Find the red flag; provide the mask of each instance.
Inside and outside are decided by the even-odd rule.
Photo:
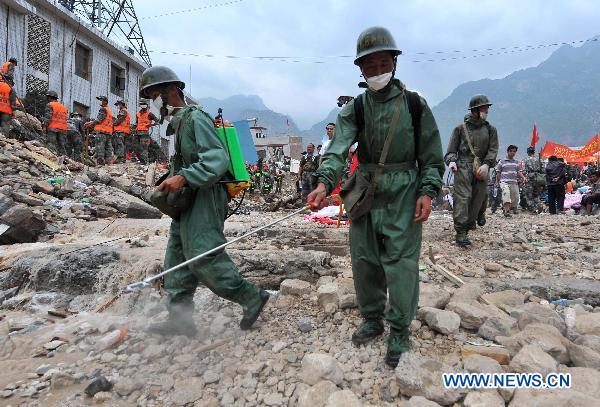
[[[534,123],[530,146],[535,148],[536,145],[540,138],[538,133],[536,124]]]

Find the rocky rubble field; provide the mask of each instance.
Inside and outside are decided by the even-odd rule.
[[[161,270],[169,223],[169,219],[69,219],[74,225],[43,242],[1,246],[0,271],[0,404],[16,406],[83,406],[87,405],[144,406],[398,406],[591,406],[600,404],[600,254],[597,237],[600,227],[597,217],[543,216],[520,215],[511,219],[489,214],[487,225],[471,234],[475,245],[467,251],[452,245],[452,222],[449,213],[435,212],[425,227],[420,270],[420,297],[418,314],[412,325],[411,349],[394,371],[382,363],[386,348],[384,337],[358,349],[350,343],[351,332],[360,324],[350,266],[346,228],[338,229],[304,221],[300,215],[231,247],[229,252],[243,274],[273,293],[254,331],[239,331],[240,307],[218,298],[205,289],[198,289],[196,320],[202,334],[192,340],[182,337],[165,339],[144,333],[143,326],[166,315],[161,287],[121,296],[120,287]],[[572,388],[559,390],[449,390],[442,387],[441,372],[567,372],[572,374]],[[231,239],[284,214],[253,212],[251,216],[235,215],[226,222],[226,235]]]

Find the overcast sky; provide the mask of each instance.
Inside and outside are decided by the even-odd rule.
[[[556,47],[453,61],[438,61],[445,57],[483,54],[472,50],[542,44],[587,39],[599,34],[597,18],[600,14],[600,2],[592,0],[567,1],[551,0],[491,1],[427,0],[413,1],[301,0],[133,0],[148,50],[213,55],[320,57],[334,55],[354,55],[357,35],[368,26],[381,25],[389,28],[404,53],[400,58],[396,75],[411,89],[418,90],[433,107],[450,94],[455,87],[463,82],[485,78],[501,78],[517,70],[537,65],[549,56]],[[323,119],[334,106],[339,95],[355,95],[359,93],[360,72],[351,58],[328,58],[306,59],[301,61],[325,61],[325,63],[297,63],[250,59],[204,58],[150,52],[153,65],[168,65],[177,72],[190,88],[190,65],[192,94],[197,97],[211,96],[222,99],[235,94],[258,94],[271,110],[291,115],[302,130]],[[225,3],[234,3],[155,18],[147,17],[194,8]],[[435,62],[412,62],[434,58]]]

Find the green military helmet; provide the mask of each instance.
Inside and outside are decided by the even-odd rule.
[[[46,97],[50,97],[56,99],[58,99],[58,93],[52,90],[48,90],[45,95]]]
[[[185,89],[185,83],[181,81],[175,72],[169,68],[164,66],[155,66],[145,70],[142,75],[139,92],[140,98],[150,98],[146,91],[150,87],[161,84],[173,83],[177,83],[180,89]]]
[[[385,27],[371,27],[365,30],[359,35],[356,48],[356,57],[354,61],[354,65],[359,65],[359,60],[364,57],[373,53],[383,51],[391,51],[395,56],[399,55],[403,52],[397,47],[394,39],[390,32]]]
[[[493,105],[489,101],[488,97],[484,95],[475,95],[470,99],[469,106],[469,110],[484,106],[489,106]]]

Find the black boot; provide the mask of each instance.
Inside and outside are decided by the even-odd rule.
[[[246,330],[250,329],[257,319],[270,297],[269,293],[266,291],[261,289],[257,298],[247,305],[243,306],[244,313],[239,325],[242,330]]]
[[[388,345],[387,352],[385,356],[385,363],[391,367],[396,368],[399,362],[401,355],[409,350],[409,334],[391,334],[388,338]]]
[[[352,341],[355,346],[359,346],[364,344],[375,338],[383,333],[384,329],[383,321],[380,319],[365,319],[359,327],[352,335]]]
[[[470,240],[468,238],[467,233],[463,232],[457,232],[455,240],[457,245],[461,247],[467,247],[471,245],[472,244]]]
[[[157,334],[165,336],[170,336],[183,335],[189,337],[194,337],[197,333],[197,328],[193,319],[193,313],[194,309],[193,305],[169,305],[169,317],[164,321],[151,324],[144,330],[149,333]]]

